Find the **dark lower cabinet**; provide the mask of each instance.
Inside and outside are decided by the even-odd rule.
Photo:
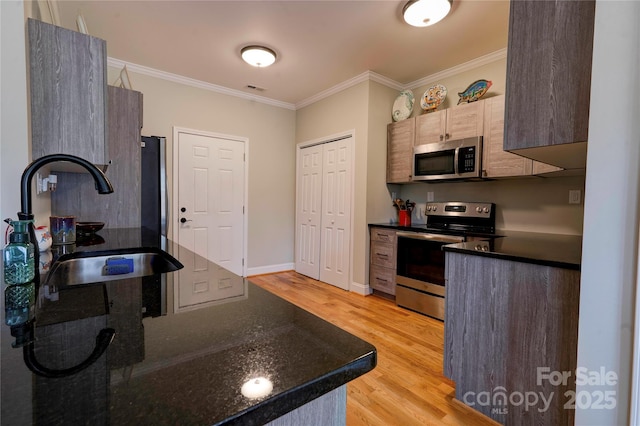
[[[580,271],[488,257],[446,252],[446,299],[444,374],[455,382],[457,399],[504,425],[568,425],[574,423],[575,410],[564,408],[575,388],[575,374],[577,363],[577,347]],[[538,380],[546,372],[571,372],[564,384],[558,384],[546,379]]]

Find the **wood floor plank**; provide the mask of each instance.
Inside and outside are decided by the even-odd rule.
[[[443,375],[444,326],[441,322],[396,306],[394,302],[377,296],[364,296],[342,290],[291,271],[249,277],[251,282],[279,296],[374,345],[378,353],[378,364],[374,370],[354,380],[347,385],[347,426],[400,425],[404,426],[443,425],[498,425],[494,421],[455,400],[455,384]]]

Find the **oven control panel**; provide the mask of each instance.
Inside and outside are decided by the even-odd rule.
[[[473,217],[490,218],[494,213],[495,205],[491,203],[478,203],[456,202],[430,202],[426,204],[425,215],[469,217]]]

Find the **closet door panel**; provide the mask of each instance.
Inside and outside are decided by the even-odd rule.
[[[352,138],[346,139],[324,144],[323,180],[322,217],[321,221],[322,233],[322,255],[320,261],[320,280],[344,289],[349,290],[349,273],[351,205],[351,154]]]
[[[322,172],[322,145],[300,149],[298,156],[297,186],[296,251],[295,267],[296,271],[315,279],[319,279],[320,240]]]

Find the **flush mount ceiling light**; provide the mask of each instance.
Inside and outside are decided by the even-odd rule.
[[[241,49],[241,55],[243,60],[249,64],[256,67],[265,67],[269,66],[275,62],[276,58],[276,53],[272,50],[266,47],[262,46],[254,45],[250,45],[252,46],[247,46]]]
[[[423,27],[432,25],[443,19],[449,12],[451,8],[451,0],[411,0],[403,7],[403,16],[405,21],[412,26]]]

